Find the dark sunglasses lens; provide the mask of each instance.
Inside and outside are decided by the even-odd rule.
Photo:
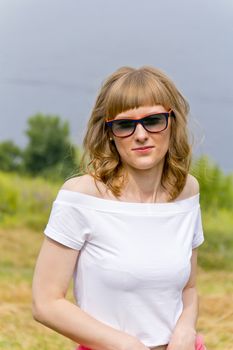
[[[160,114],[156,114],[145,117],[139,120],[142,122],[142,123],[145,129],[149,132],[159,132],[165,129],[167,125],[167,120],[166,113],[158,113]],[[124,119],[126,120],[117,120],[113,121],[112,126],[112,131],[115,136],[121,137],[125,137],[131,135],[134,131],[137,124],[135,121],[128,120]]]
[[[129,135],[133,132],[134,128],[134,124],[132,121],[128,120],[121,120],[117,121],[114,121],[112,125],[112,131],[115,136],[123,137]]]
[[[166,115],[161,113],[162,114],[157,114],[146,117],[143,121],[143,124],[146,129],[147,130],[151,132],[158,132],[164,130],[166,127],[167,120],[166,119]]]

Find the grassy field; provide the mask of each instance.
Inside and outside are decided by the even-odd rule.
[[[1,253],[0,258],[0,349],[9,350],[56,350],[60,349],[65,350],[73,350],[76,344],[33,320],[31,313],[31,283],[35,261],[43,238],[43,234],[27,229],[0,229],[0,249]],[[233,272],[230,271],[226,272],[219,270],[213,271],[205,271],[199,268],[198,273],[198,287],[200,298],[200,314],[198,324],[198,331],[204,335],[208,350],[233,350]],[[72,286],[70,286],[68,297],[72,301]]]

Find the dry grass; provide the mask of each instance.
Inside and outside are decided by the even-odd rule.
[[[54,349],[70,350],[75,348],[75,344],[71,341],[53,331],[34,321],[31,314],[31,283],[35,261],[44,235],[28,230],[24,230],[0,230],[0,301],[0,349],[9,350],[14,348],[14,350],[56,350]],[[200,309],[198,325],[198,331],[203,334],[205,339],[208,350],[233,350],[233,272],[211,271],[206,272],[200,269],[198,270],[198,287],[200,298]],[[67,297],[72,301],[72,286],[71,286]]]
[[[204,335],[206,343],[208,346],[208,350],[233,350],[233,272],[215,271],[207,272],[199,271],[198,278],[198,288],[200,297],[199,300],[199,313],[198,328]]]
[[[31,284],[35,262],[43,237],[42,235],[24,228],[23,230],[0,230],[0,249],[1,253],[0,258],[0,349],[9,350],[14,348],[16,350],[55,350],[59,349],[66,350],[71,350],[75,348],[75,343],[38,323],[32,318],[31,309]],[[71,286],[67,297],[72,301]]]

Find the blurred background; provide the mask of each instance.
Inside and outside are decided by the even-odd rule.
[[[233,349],[233,171],[232,150],[233,120],[232,116],[233,104],[233,47],[232,43],[233,29],[233,2],[229,0],[189,0],[144,0],[111,1],[103,0],[39,0],[0,0],[0,201],[0,349],[43,349],[54,350],[60,348],[66,350],[73,349],[74,345],[70,340],[35,322],[31,315],[31,283],[35,262],[43,237],[43,230],[48,219],[52,203],[59,188],[66,178],[79,171],[79,164],[82,153],[82,142],[90,112],[101,84],[106,77],[122,65],[134,66],[151,65],[164,71],[175,83],[190,103],[189,125],[194,139],[192,172],[200,182],[202,215],[206,241],[199,249],[198,286],[200,297],[200,314],[197,330],[203,334],[209,350]],[[69,297],[72,301],[72,284],[69,291]]]

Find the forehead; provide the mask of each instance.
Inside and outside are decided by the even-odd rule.
[[[141,106],[137,108],[130,109],[128,110],[117,114],[114,119],[120,119],[124,118],[129,119],[133,118],[136,119],[141,118],[145,115],[155,113],[167,112],[166,108],[164,106],[160,105],[154,105],[152,106]]]

